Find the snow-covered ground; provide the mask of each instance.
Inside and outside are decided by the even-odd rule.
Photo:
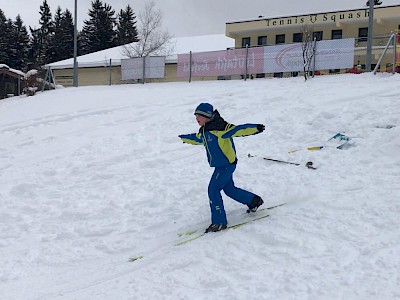
[[[28,98],[12,98],[0,101],[0,295],[1,300],[142,299],[334,299],[387,300],[400,299],[400,75],[357,75],[319,76],[305,83],[302,78],[133,85],[60,89]],[[183,240],[178,233],[209,226],[210,220],[207,187],[213,169],[208,166],[204,147],[181,144],[178,134],[197,132],[198,127],[193,115],[194,108],[203,101],[211,102],[230,123],[264,123],[267,131],[258,135],[235,139],[239,162],[234,177],[237,185],[262,196],[268,206],[286,202],[285,206],[270,211],[270,217],[246,225],[240,228],[206,235],[195,241],[179,246],[174,245]],[[347,149],[326,148],[319,151],[306,151],[307,147],[324,145],[325,141],[340,131],[353,139]],[[224,200],[229,222],[245,220],[245,207],[224,196]],[[302,164],[298,166],[265,161],[263,156]],[[318,169],[313,171],[303,166],[311,160]],[[144,256],[139,261],[127,262],[130,256]],[[302,150],[292,154],[287,152],[294,149]],[[248,153],[259,156],[248,159]]]

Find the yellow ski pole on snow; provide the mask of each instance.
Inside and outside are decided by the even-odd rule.
[[[318,146],[314,147],[309,147],[304,150],[308,150],[313,151],[316,150],[322,150],[320,149],[324,148],[324,146]],[[290,153],[294,153],[298,151],[302,151],[300,150],[291,150],[287,152]]]

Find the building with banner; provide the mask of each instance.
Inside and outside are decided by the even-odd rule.
[[[369,14],[369,6],[361,9],[354,10],[327,12],[271,18],[265,18],[261,17],[257,19],[237,22],[230,22],[226,23],[226,35],[235,39],[235,47],[273,46],[287,44],[302,43],[305,31],[311,32],[316,41],[350,39],[354,39],[354,58],[351,68],[338,67],[326,69],[319,69],[323,73],[334,73],[354,71],[365,69]],[[400,5],[394,6],[375,6],[374,11],[372,62],[373,69],[383,52],[391,34],[400,28]],[[380,64],[380,71],[391,70],[392,66],[394,48],[391,44],[387,53]],[[282,76],[284,70],[280,69],[279,72],[273,71],[274,76]],[[278,55],[285,56],[285,53],[275,50]],[[339,50],[342,48],[339,43],[335,50]],[[282,57],[277,57],[277,59],[282,59]]]
[[[260,18],[253,20],[226,23],[226,35],[218,35],[176,38],[176,46],[172,54],[165,57],[129,58],[124,51],[125,45],[78,57],[78,85],[116,84],[140,82],[159,82],[228,79],[276,77],[289,77],[311,72],[315,74],[360,73],[365,70],[366,64],[369,8],[365,7],[361,9],[327,12],[271,18]],[[378,72],[393,71],[393,65],[399,66],[400,50],[400,38],[394,38],[394,33],[400,29],[400,5],[393,6],[375,6],[373,20],[372,69],[380,62]],[[57,83],[66,86],[72,86],[73,72],[73,58],[47,65],[52,69]],[[309,35],[310,41],[305,43],[303,37]]]
[[[77,58],[78,64],[78,86],[99,85],[106,85],[142,82],[142,77],[145,76],[146,82],[173,81],[184,81],[188,79],[177,77],[177,53],[188,53],[191,51],[212,51],[225,49],[234,47],[234,40],[222,34],[210,35],[176,38],[172,41],[173,47],[172,54],[165,57],[148,57],[145,62],[142,58],[129,58],[127,48],[131,45],[120,46],[80,56]],[[56,83],[67,87],[73,85],[73,58],[52,63],[45,66],[53,71]],[[195,80],[217,79],[214,77],[200,77]]]

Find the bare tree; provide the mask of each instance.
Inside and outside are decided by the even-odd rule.
[[[312,30],[311,30],[305,25],[302,29],[302,48],[303,62],[303,66],[305,81],[309,78],[313,60],[315,55],[316,38],[315,38]]]
[[[161,10],[155,8],[155,1],[151,1],[146,3],[144,12],[139,13],[139,23],[138,42],[125,45],[123,53],[129,57],[146,57],[150,55],[167,55],[173,52],[173,46],[171,42],[172,36],[166,31],[162,31],[162,14]]]

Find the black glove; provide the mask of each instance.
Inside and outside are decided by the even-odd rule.
[[[257,129],[259,132],[263,132],[265,130],[265,126],[262,124],[257,124]]]

